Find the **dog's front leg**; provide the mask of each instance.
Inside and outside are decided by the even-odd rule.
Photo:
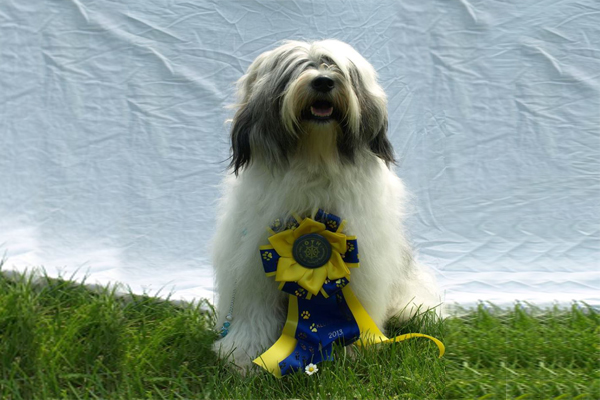
[[[217,328],[221,328],[227,322],[227,334],[214,343],[214,349],[221,358],[229,359],[240,367],[245,368],[251,365],[252,361],[275,342],[281,334],[285,320],[287,296],[277,288],[277,283],[265,275],[258,248],[260,243],[266,241],[262,228],[255,232],[249,229],[240,240],[235,243],[235,232],[224,232],[227,228],[223,225],[215,240],[214,265],[218,297],[217,310]]]
[[[239,367],[246,368],[251,365],[252,360],[261,354],[277,340],[281,333],[285,320],[286,296],[275,287],[264,287],[267,285],[258,285],[254,282],[240,281],[237,286],[234,298],[232,292],[233,306],[230,321],[227,317],[230,311],[230,306],[227,298],[220,302],[219,321],[221,326],[225,321],[229,322],[228,333],[214,344],[214,348],[221,358],[227,358]]]

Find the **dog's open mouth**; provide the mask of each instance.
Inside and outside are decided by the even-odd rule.
[[[334,109],[333,104],[330,102],[322,100],[318,100],[313,103],[310,107],[310,113],[309,118],[314,120],[321,121],[327,121],[332,117]]]

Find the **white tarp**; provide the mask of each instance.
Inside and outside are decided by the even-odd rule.
[[[336,38],[350,43],[374,65],[389,97],[390,135],[399,160],[398,171],[412,193],[414,208],[407,224],[421,260],[435,267],[449,302],[471,303],[479,299],[508,303],[518,299],[538,302],[582,300],[599,305],[600,203],[600,3],[596,0],[514,0],[505,2],[474,0],[297,1],[87,0],[1,0],[0,7],[0,249],[6,256],[5,270],[44,266],[50,275],[88,276],[88,282],[123,282],[136,291],[172,293],[174,298],[212,297],[212,274],[207,252],[214,227],[218,183],[225,172],[228,147],[227,120],[233,113],[224,107],[234,100],[234,84],[255,57],[285,39]]]

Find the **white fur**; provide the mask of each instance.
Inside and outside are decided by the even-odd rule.
[[[342,162],[335,148],[335,135],[343,134],[337,123],[317,124],[309,122],[301,124],[300,141],[285,167],[267,165],[259,156],[236,175],[232,174],[224,179],[224,194],[218,213],[218,225],[212,248],[218,298],[218,328],[225,321],[235,288],[233,318],[228,335],[215,343],[215,349],[224,357],[230,357],[238,366],[247,367],[253,359],[271,346],[281,334],[286,317],[288,294],[278,290],[278,283],[264,273],[258,249],[260,245],[268,244],[266,227],[276,219],[295,213],[309,217],[319,207],[348,221],[343,232],[357,237],[360,256],[360,268],[351,270],[351,288],[380,329],[389,318],[395,316],[405,319],[421,305],[423,309],[438,306],[441,301],[432,274],[414,261],[402,224],[406,202],[404,185],[391,168],[369,150],[359,151],[351,164]],[[305,45],[314,52],[326,52],[341,65],[348,56],[363,74],[364,81],[377,96],[377,103],[385,105],[385,96],[376,82],[374,69],[356,53],[349,54],[349,46],[328,40],[327,47],[320,42]],[[245,85],[244,79],[260,79],[260,75],[248,78],[259,66],[268,72],[268,62],[273,53],[266,53],[257,60],[243,79],[240,90],[242,98],[251,98],[252,86]],[[288,100],[285,104],[285,114],[293,109]],[[322,139],[323,147],[315,146]]]

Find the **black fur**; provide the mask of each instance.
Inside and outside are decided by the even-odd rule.
[[[388,123],[386,118],[381,128],[374,138],[370,141],[369,146],[371,151],[384,161],[386,162],[386,165],[395,164],[395,160],[393,152],[393,147],[387,136],[387,129]]]
[[[393,151],[393,147],[387,136],[388,121],[387,114],[387,110],[382,112],[380,108],[374,105],[374,100],[370,96],[364,85],[356,66],[352,65],[350,69],[350,75],[352,83],[356,90],[361,110],[360,135],[366,142],[371,151],[388,165],[395,163]]]
[[[248,107],[241,107],[236,114],[231,131],[231,142],[232,154],[231,161],[229,166],[237,176],[240,170],[250,163],[251,159],[250,134],[252,127],[252,119],[250,115]]]

